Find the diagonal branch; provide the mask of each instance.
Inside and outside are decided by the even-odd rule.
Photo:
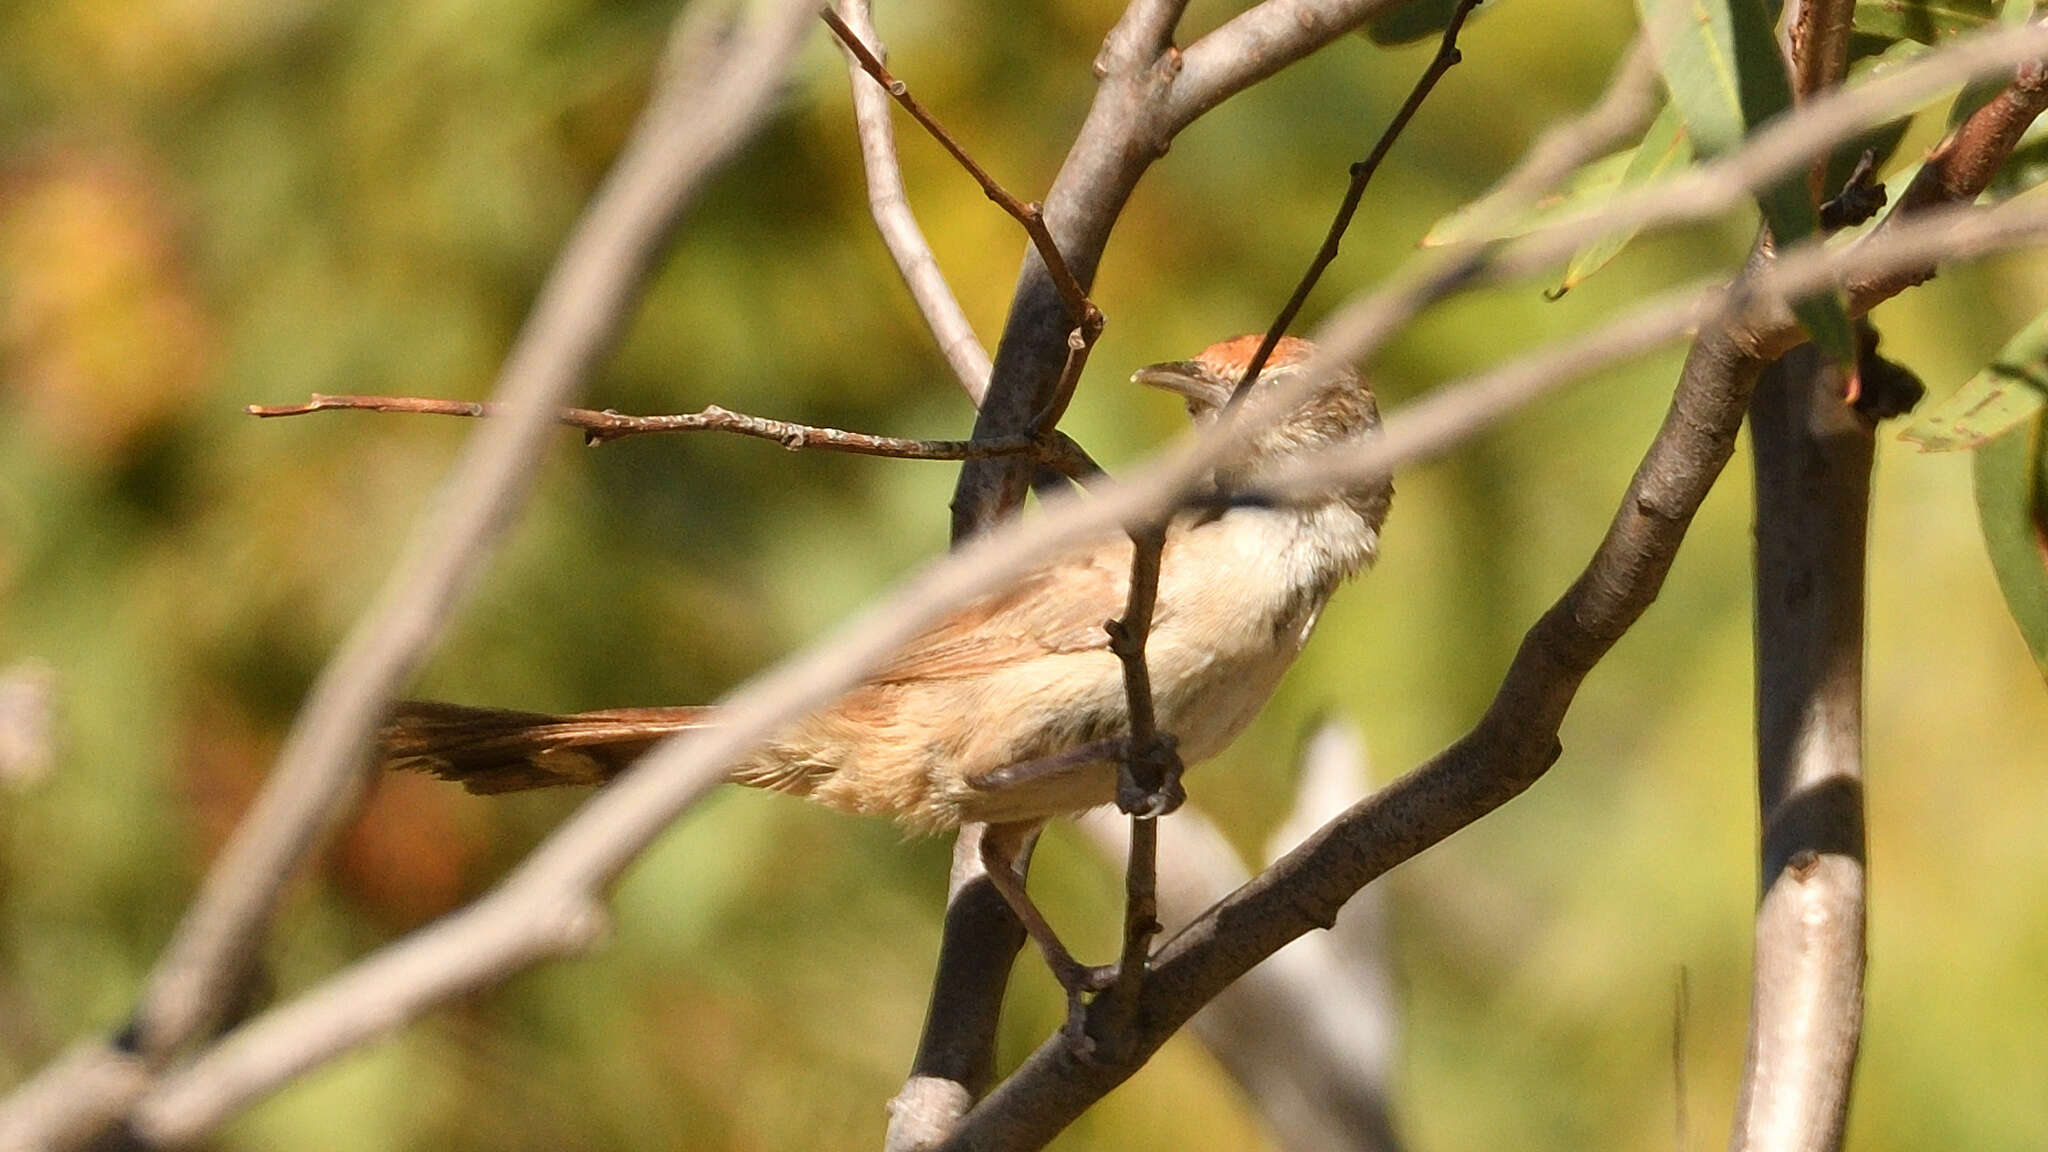
[[[1240,403],[1291,326],[1312,291],[1336,256],[1368,185],[1396,141],[1443,75],[1463,59],[1456,43],[1459,32],[1479,0],[1458,0],[1442,33],[1436,53],[1366,158],[1350,166],[1350,183],[1321,246],[1293,292],[1265,334],[1232,393],[1232,403]]]
[[[212,1029],[265,931],[285,883],[353,808],[362,786],[360,756],[391,694],[423,658],[440,625],[452,614],[531,488],[539,450],[559,404],[580,386],[617,337],[663,244],[706,180],[759,123],[799,40],[809,4],[788,0],[756,11],[726,43],[722,17],[694,8],[679,21],[669,57],[629,141],[546,281],[495,387],[511,416],[481,429],[420,521],[403,558],[315,685],[260,796],[218,857],[152,974],[122,1047],[155,1067]],[[42,1078],[30,1087],[43,1108],[11,1111],[0,1122],[6,1138],[34,1146],[81,1139],[117,1114],[145,1081],[131,1077],[122,1093],[64,1090]]]
[[[951,290],[909,206],[897,155],[887,93],[864,79],[867,70],[849,50],[851,90],[871,212],[880,235],[943,354],[970,399],[978,408],[988,383],[991,365],[988,355]],[[867,0],[837,0],[836,9],[850,30],[879,61],[886,55],[874,28]]]
[[[1099,328],[1100,315],[1061,254],[1045,223],[1041,204],[1018,200],[992,178],[911,93],[905,83],[892,75],[875,53],[852,31],[838,13],[829,8],[819,11],[822,19],[861,68],[919,123],[980,186],[986,196],[1022,225],[1039,256],[1047,266],[1076,327],[1085,327],[1092,317]]]

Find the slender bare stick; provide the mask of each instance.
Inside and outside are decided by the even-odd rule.
[[[1092,314],[1099,314],[1065,261],[1045,223],[1041,204],[1019,200],[993,179],[910,92],[906,84],[892,75],[881,61],[834,10],[824,9],[819,14],[846,50],[873,79],[927,131],[980,186],[986,196],[1019,222],[1049,269],[1074,322],[1079,326]]]
[[[1107,625],[1111,649],[1121,662],[1126,692],[1127,745],[1123,770],[1135,790],[1165,805],[1177,805],[1180,766],[1169,739],[1158,732],[1146,650],[1154,616],[1166,528],[1162,521],[1131,530],[1132,562],[1125,612]],[[1130,811],[1130,843],[1126,863],[1126,903],[1123,939],[1115,982],[1098,997],[1100,1011],[1090,1012],[1088,1038],[1097,1049],[1121,1044],[1142,987],[1151,941],[1160,930],[1157,901],[1158,812]]]
[[[1843,381],[1807,344],[1767,368],[1750,407],[1756,478],[1756,633],[1761,884],[1750,1040],[1731,1149],[1777,1152],[1827,1152],[1840,1146],[1860,1033],[1865,947],[1865,881],[1861,714],[1866,526],[1875,424],[1842,401]]]
[[[1260,373],[1280,340],[1284,337],[1329,265],[1333,262],[1370,181],[1401,134],[1443,75],[1463,59],[1455,40],[1478,0],[1457,0],[1440,39],[1438,49],[1397,112],[1365,158],[1351,166],[1349,184],[1323,242],[1286,303],[1272,322],[1234,389],[1233,402],[1240,402]]]
[[[632,137],[563,251],[502,370],[496,390],[511,416],[481,428],[417,527],[405,555],[315,685],[262,792],[219,856],[153,973],[123,1045],[154,1066],[210,1030],[254,953],[288,879],[353,807],[363,784],[360,755],[392,691],[415,668],[530,490],[538,453],[556,407],[585,379],[616,337],[664,241],[705,180],[757,125],[800,37],[808,4],[787,0],[750,18],[729,45],[712,51],[718,30],[702,15],[680,21],[673,49]],[[79,1115],[47,1107],[0,1117],[1,1142],[42,1143],[39,1132],[12,1127],[19,1119],[75,1134]],[[82,1090],[67,1105],[111,1117],[124,1101]]]
[[[861,147],[870,208],[877,230],[942,352],[968,396],[978,408],[987,386],[992,362],[948,284],[910,208],[897,156],[887,92],[870,82],[860,60],[847,51],[857,133]],[[853,35],[880,61],[887,56],[873,25],[868,0],[836,0],[835,8]]]
[[[956,461],[988,456],[1020,455],[1035,458],[1076,479],[1086,479],[1100,471],[1072,440],[1056,432],[1042,439],[1020,438],[989,442],[914,439],[883,436],[805,425],[739,413],[714,405],[690,414],[638,416],[580,408],[563,408],[557,413],[557,423],[584,431],[586,444],[599,445],[637,435],[702,431],[721,431],[774,442],[789,450],[811,449],[898,459]],[[295,416],[317,412],[347,410],[474,417],[501,417],[507,413],[502,404],[432,398],[314,394],[308,402],[291,405],[248,405],[248,414],[268,418]]]

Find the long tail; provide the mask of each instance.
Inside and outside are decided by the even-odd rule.
[[[462,784],[473,793],[491,794],[567,785],[593,785],[607,782],[662,738],[679,731],[711,725],[715,709],[703,707],[669,707],[605,710],[564,716],[426,702],[401,702],[379,737],[384,768],[424,771]]]

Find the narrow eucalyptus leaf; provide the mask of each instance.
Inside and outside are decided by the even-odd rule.
[[[2043,312],[2006,343],[1991,363],[1963,384],[1954,394],[1917,417],[1900,435],[1921,446],[1924,451],[1944,451],[1979,447],[2029,419],[2039,420],[2048,403],[2048,312]]]
[[[1857,33],[1889,39],[1910,39],[1925,44],[1931,44],[1985,26],[1997,18],[1997,6],[1993,0],[1859,0],[1854,6],[1853,27]]]
[[[2039,412],[2033,420],[2014,427],[1977,448],[1973,458],[1976,500],[1987,549],[2006,603],[2044,677],[2048,679],[2048,426]]]
[[[1676,106],[1667,105],[1649,127],[1615,182],[1606,192],[1610,196],[1648,184],[1667,173],[1684,168],[1693,160],[1693,150]],[[1638,229],[1628,229],[1609,234],[1582,247],[1570,261],[1558,288],[1549,295],[1555,300],[1611,261],[1637,235]]]

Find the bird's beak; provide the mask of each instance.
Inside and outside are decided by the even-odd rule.
[[[1219,380],[1198,361],[1181,361],[1155,364],[1140,368],[1131,378],[1133,382],[1160,388],[1180,395],[1188,401],[1192,410],[1214,410],[1223,408],[1231,398],[1232,389],[1229,384]]]

